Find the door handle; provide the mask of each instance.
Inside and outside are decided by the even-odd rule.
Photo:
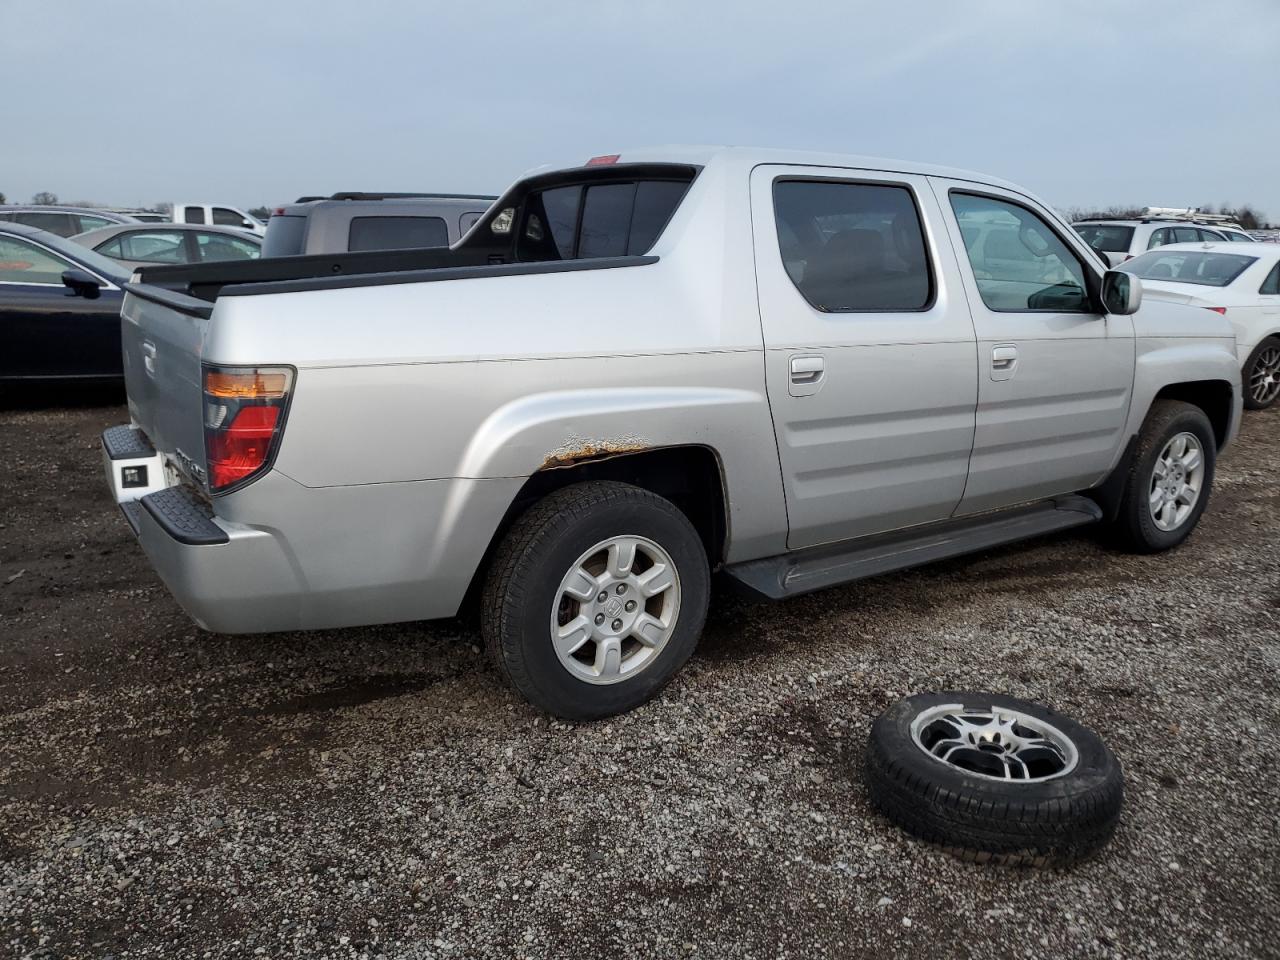
[[[791,396],[798,397],[815,395],[823,386],[825,365],[823,357],[811,355],[798,355],[790,357],[789,366],[789,380],[788,391]]]
[[[992,352],[992,363],[993,369],[1000,370],[1010,370],[1016,362],[1017,358],[1017,349],[1013,346],[996,346]]]
[[[791,379],[793,383],[802,384],[815,382],[821,378],[825,365],[822,357],[809,356],[805,357],[793,357],[790,363]]]
[[[144,340],[141,346],[141,350],[143,357],[145,370],[151,376],[155,377],[155,368],[156,348],[153,342]]]

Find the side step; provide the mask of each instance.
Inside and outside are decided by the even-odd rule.
[[[753,592],[771,599],[780,599],[983,550],[1018,541],[1100,521],[1104,513],[1094,501],[1076,494],[1002,511],[943,522],[841,544],[827,545],[802,551],[730,565],[724,571]]]

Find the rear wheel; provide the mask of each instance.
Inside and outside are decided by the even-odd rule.
[[[550,494],[519,519],[503,541],[491,566],[482,604],[482,630],[490,656],[509,683],[530,702],[554,714],[571,719],[593,719],[629,710],[653,697],[692,654],[704,622],[709,592],[709,572],[703,543],[685,515],[669,501],[640,488],[612,481],[576,484]]]
[[[1254,410],[1264,409],[1273,405],[1280,396],[1280,338],[1270,337],[1261,342],[1250,355],[1243,368],[1244,394],[1244,407]]]
[[[1201,408],[1181,401],[1161,400],[1154,404],[1139,435],[1137,449],[1131,462],[1115,528],[1123,545],[1138,552],[1149,553],[1169,549],[1181,543],[1191,533],[1207,505],[1216,462],[1216,442],[1211,424]]]

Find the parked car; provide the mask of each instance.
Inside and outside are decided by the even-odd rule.
[[[0,207],[0,222],[12,222],[34,227],[64,237],[69,237],[89,230],[114,224],[131,223],[137,222],[134,217],[95,208],[82,208],[66,206],[36,205],[28,206],[11,205]]]
[[[266,225],[255,217],[239,208],[228,205],[192,203],[185,202],[172,204],[172,222],[177,223],[224,226],[245,230],[261,236],[265,235]]]
[[[126,215],[138,221],[149,223],[163,223],[172,222],[171,217],[167,214],[154,211],[125,208],[108,208],[111,212]]]
[[[1093,220],[1074,223],[1073,227],[1080,236],[1113,267],[1156,247],[1174,243],[1215,241],[1226,239],[1223,228],[1215,226],[1211,227],[1189,221],[1175,221],[1149,218],[1136,220]]]
[[[1147,297],[1203,307],[1225,315],[1234,329],[1244,388],[1244,405],[1251,410],[1272,406],[1280,396],[1280,246],[1259,243],[1247,250],[1228,242],[1198,244],[1174,244],[1126,262],[1121,269],[1142,278]]]
[[[102,228],[78,235],[70,239],[131,267],[159,264],[187,264],[256,259],[260,256],[262,239],[239,229],[185,224],[167,224],[160,226],[140,224],[128,224]]]
[[[495,197],[483,195],[339,193],[327,198],[300,198],[299,202],[276,209],[268,222],[263,256],[270,257],[375,250],[442,247],[455,243],[483,214]]]
[[[1136,276],[1102,269],[1084,242],[1046,205],[1012,184],[940,167],[807,152],[671,148],[597,158],[582,167],[535,173],[513,185],[453,248],[330,255],[204,266],[143,268],[122,309],[130,421],[103,434],[109,484],[152,563],[184,608],[205,628],[229,633],[317,628],[451,616],[476,596],[486,644],[500,671],[529,701],[564,717],[600,718],[651,698],[691,654],[705,621],[712,569],[759,595],[778,599],[1044,533],[1104,522],[1135,551],[1165,551],[1187,538],[1208,501],[1216,457],[1240,423],[1240,374],[1230,322],[1213,312],[1143,297]],[[964,244],[975,226],[1003,236],[994,250]]]
[[[129,273],[115,262],[59,236],[29,226],[0,222],[0,335],[4,340],[0,353],[0,383],[52,379],[118,380],[122,373],[120,318],[123,286]]]

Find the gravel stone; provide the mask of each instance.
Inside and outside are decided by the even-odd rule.
[[[1280,793],[1274,757],[1280,756],[1280,493],[1280,409],[1247,415],[1240,441],[1225,458],[1201,528],[1175,553],[1140,557],[1114,552],[1087,532],[1028,543],[770,606],[716,595],[699,652],[657,701],[602,724],[567,723],[540,715],[503,687],[477,654],[471,620],[258,636],[215,636],[196,629],[156,577],[104,489],[97,434],[128,417],[117,396],[88,396],[73,407],[0,409],[0,956],[20,957],[218,958],[701,958],[1076,957],[1099,958],[1275,958],[1280,940]],[[942,688],[988,689],[1051,704],[1098,730],[1123,763],[1129,792],[1118,835],[1097,857],[1067,872],[1016,871],[962,863],[897,831],[870,808],[859,770],[870,721],[898,696]]]

